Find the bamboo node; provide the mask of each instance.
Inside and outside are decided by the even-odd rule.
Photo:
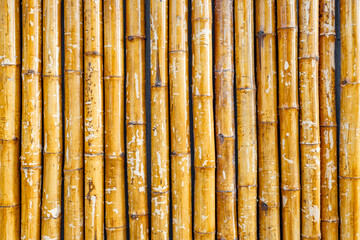
[[[302,57],[298,57],[298,61],[299,60],[305,59],[304,60],[308,59],[312,59],[316,61],[319,61],[319,56],[304,56]]]
[[[151,191],[151,193],[158,195],[170,193],[170,190],[166,190],[168,191],[158,192],[160,191]]]
[[[202,232],[194,231],[194,233],[199,234],[215,234],[216,232],[217,231],[209,232]]]
[[[6,205],[0,206],[0,208],[14,208],[22,205],[20,204],[17,204],[13,205]]]
[[[327,220],[329,219],[322,219],[321,222],[337,223],[339,223],[339,218],[337,218],[333,220],[331,219]]]
[[[132,121],[130,122],[129,122],[125,125],[147,125],[147,123],[140,122],[136,122]]]
[[[213,72],[217,73],[230,72],[234,73],[234,69],[219,69],[221,70],[216,70]]]
[[[360,177],[354,177],[340,176],[340,174],[338,178],[341,179],[351,179],[349,180],[353,179],[356,180],[360,179]]]
[[[112,230],[123,229],[127,227],[126,225],[122,225],[124,226],[114,227],[105,227],[106,230],[110,230],[111,231]]]
[[[256,184],[254,185],[238,185],[237,188],[247,188],[258,187],[258,185]]]
[[[225,136],[221,133],[217,135],[218,140],[219,138],[220,144],[224,143],[225,138],[234,139],[235,139],[235,136]]]
[[[191,153],[192,152],[178,153],[173,151],[172,153],[171,151],[171,156],[179,156],[190,155]]]
[[[133,219],[137,219],[137,218],[142,216],[146,216],[150,213],[147,212],[146,213],[140,214],[130,214],[130,217]]]
[[[91,51],[89,52],[84,52],[85,57],[86,55],[89,56],[102,56],[104,55],[97,51]]]
[[[203,21],[208,21],[212,22],[212,18],[195,18],[190,22]]]
[[[134,41],[136,39],[146,39],[146,37],[141,35],[130,35],[126,37],[129,41]]]
[[[303,238],[310,239],[321,239],[321,235],[316,236],[314,237],[308,236],[301,234],[302,239]]]
[[[236,190],[230,190],[226,191],[220,190],[216,190],[216,192],[221,193],[236,193]]]
[[[82,171],[84,168],[77,168],[75,169],[64,169],[63,171],[64,173],[67,172]]]
[[[168,54],[175,53],[188,53],[188,51],[186,50],[172,50],[168,52],[170,53]]]

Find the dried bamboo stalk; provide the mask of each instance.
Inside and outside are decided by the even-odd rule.
[[[85,239],[103,239],[104,235],[104,140],[103,81],[103,0],[84,0],[84,7],[84,76],[84,136],[85,140],[84,144],[85,168],[85,187]]]
[[[195,183],[194,196],[195,201],[194,210],[194,235],[195,239],[214,239],[216,234],[215,215],[215,168],[216,164],[215,153],[214,125],[213,108],[212,60],[212,1],[208,0],[192,0],[192,49],[193,53],[192,66],[192,87],[194,134],[194,150]]]
[[[319,114],[318,68],[319,24],[319,4],[318,0],[299,0],[299,84],[300,106],[300,140],[301,162],[301,177],[302,194],[301,207],[302,211],[301,220],[302,227],[301,234],[303,239],[317,239],[321,237],[320,226],[320,137]]]
[[[151,99],[151,163],[152,167],[151,182],[151,239],[169,239],[169,198],[170,194],[169,171],[169,125],[168,120],[169,116],[168,99],[168,0],[150,0],[150,41],[151,67],[150,71]]]
[[[300,202],[301,196],[300,173],[299,138],[299,108],[298,85],[298,38],[297,15],[297,4],[295,0],[279,0],[277,3],[277,23],[278,45],[279,97],[279,101],[278,105],[279,109],[280,133],[281,176],[282,214],[282,233],[283,239],[289,239],[293,240],[300,239],[301,234],[300,217]]]
[[[20,0],[10,1],[2,0],[0,3],[2,7],[0,11],[0,54],[1,58],[0,63],[0,197],[0,239],[7,240],[20,239],[20,170],[19,172],[20,163],[19,159],[20,153],[20,128],[21,96],[20,70],[21,66],[20,25]]]
[[[84,226],[84,209],[83,162],[84,135],[83,130],[83,116],[84,112],[83,95],[83,0],[64,0],[64,21],[65,25],[64,44],[65,59],[64,72],[65,105],[64,108],[65,120],[64,125],[65,129],[64,133],[65,137],[64,147],[65,149],[64,168],[63,172],[64,176],[64,239],[76,239],[80,240],[84,239],[83,224]]]
[[[359,50],[360,42],[360,34],[359,30],[360,24],[360,15],[359,11],[360,5],[360,1],[350,0],[340,0],[340,16],[341,22],[340,26],[341,32],[341,73],[340,128],[340,144],[339,153],[340,157],[339,172],[340,192],[339,190],[340,200],[340,239],[358,239],[360,232],[360,177],[359,166],[360,160],[358,152],[360,148],[359,128],[360,120],[359,116],[360,110],[359,102],[360,86],[359,70],[360,56]]]
[[[43,3],[43,124],[43,136],[44,140],[43,158],[44,164],[43,177],[41,227],[41,239],[60,239],[61,235],[61,224],[62,178],[62,120],[62,91],[61,86],[62,82],[61,55],[61,0],[44,0]]]
[[[128,192],[129,230],[130,235],[130,239],[149,239],[149,218],[147,192],[147,173],[146,150],[146,120],[145,75],[145,0],[135,0],[127,2],[126,7],[126,101],[127,158]]]
[[[22,0],[22,30],[23,34],[22,59],[22,114],[21,145],[21,239],[40,239],[41,198],[42,150],[42,80],[41,76],[42,70],[42,0]]]
[[[238,235],[239,239],[257,239],[257,164],[257,137],[256,114],[256,94],[254,48],[254,15],[253,1],[235,0],[235,47],[236,79],[237,110],[238,114],[237,119],[238,149],[238,207]]]
[[[335,0],[321,0],[319,5],[320,9],[320,19],[319,23],[320,27],[319,38],[320,45],[319,52],[320,57],[319,66],[319,89],[320,99],[319,103],[320,113],[320,131],[321,147],[320,151],[321,167],[321,231],[322,239],[329,240],[338,239],[338,228],[339,224],[338,207],[338,182],[337,178],[338,174],[337,168],[338,164],[337,159],[337,133],[336,110],[335,79],[335,42],[336,38],[335,25]]]
[[[259,1],[255,3],[256,13],[256,24],[255,28],[256,34],[257,64],[257,84],[258,88],[257,95],[258,138],[259,170],[259,235],[260,239],[280,239],[280,220],[279,177],[278,150],[278,130],[277,107],[277,85],[276,46],[275,1]]]
[[[237,239],[236,191],[235,151],[235,125],[234,102],[234,84],[233,27],[233,9],[234,5],[232,0],[217,0],[214,2],[215,16],[215,53],[214,57],[215,91],[215,112],[216,128],[215,128],[217,157],[216,184],[217,218],[217,239]]]
[[[188,61],[189,59],[188,54],[188,0],[169,0],[169,72],[170,94],[170,119],[171,141],[171,167],[172,221],[173,239],[179,239],[188,240],[192,239],[192,214],[191,185],[191,155],[189,101],[189,82],[188,74],[189,70]]]
[[[105,219],[107,239],[126,239],[126,219],[125,174],[125,120],[124,116],[125,112],[124,101],[124,53],[124,7],[122,1],[114,0],[104,0],[104,66],[105,110]]]

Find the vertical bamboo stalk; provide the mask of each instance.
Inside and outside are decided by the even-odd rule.
[[[63,144],[62,133],[62,93],[61,86],[62,82],[61,55],[61,0],[44,0],[43,3],[43,118],[44,124],[43,135],[44,141],[43,158],[44,164],[43,177],[41,227],[41,239],[60,239],[61,235],[61,228],[62,174],[62,148]]]
[[[192,0],[192,48],[193,54],[192,67],[192,87],[194,134],[194,146],[195,188],[194,197],[195,201],[194,210],[194,233],[195,239],[214,239],[216,234],[215,217],[215,168],[216,164],[215,153],[214,125],[213,108],[212,60],[212,1],[208,0]]]
[[[41,198],[42,148],[42,81],[41,77],[42,69],[42,0],[24,0],[22,3],[23,48],[22,49],[22,119],[21,142],[21,239],[40,239]]]
[[[188,0],[169,0],[169,72],[170,94],[170,118],[171,140],[171,167],[172,220],[173,239],[179,239],[188,240],[192,239],[192,217],[191,182],[191,155],[189,103],[189,91],[188,74],[189,70],[188,61]]]
[[[258,138],[259,170],[259,235],[260,239],[280,239],[280,216],[279,181],[278,146],[278,130],[277,107],[277,83],[276,48],[275,1],[259,1],[255,3],[256,11],[256,24],[255,28],[256,34],[257,64],[257,84],[258,88],[257,95]]]
[[[338,228],[339,224],[338,207],[338,182],[337,178],[338,174],[337,168],[338,164],[337,159],[337,132],[336,111],[335,78],[335,42],[336,38],[335,25],[335,0],[320,0],[320,25],[319,40],[320,44],[319,53],[320,56],[319,67],[320,121],[320,131],[321,147],[320,151],[321,163],[321,231],[322,239],[329,240],[338,239]]]
[[[257,165],[257,137],[256,114],[256,94],[254,48],[254,12],[253,1],[235,0],[235,49],[236,79],[237,110],[238,114],[237,119],[238,149],[238,233],[239,239],[257,239]]]
[[[170,193],[169,172],[169,126],[168,119],[169,115],[168,100],[168,0],[150,0],[150,28],[151,76],[150,82],[151,86],[151,159],[152,170],[151,179],[151,239],[169,239],[169,197]]]
[[[129,225],[130,239],[136,240],[141,239],[149,239],[149,218],[147,192],[147,177],[146,146],[146,123],[145,70],[145,0],[135,0],[126,2],[126,93],[126,108],[127,152],[128,197]]]
[[[103,239],[104,235],[104,140],[103,83],[103,0],[84,0],[84,64],[85,73],[84,84],[84,129],[85,147],[84,149],[85,163],[85,239]]]
[[[0,54],[1,58],[0,63],[0,197],[0,239],[7,240],[20,239],[20,173],[19,169],[20,165],[19,159],[20,153],[20,126],[21,96],[20,73],[21,64],[20,29],[20,1],[16,0],[7,1],[3,0],[0,3],[2,7],[0,11]]]
[[[279,109],[280,133],[281,177],[282,213],[282,219],[283,239],[289,239],[293,240],[300,239],[301,228],[300,223],[300,207],[301,191],[300,178],[299,133],[299,108],[298,85],[298,38],[297,15],[297,5],[295,0],[279,0],[277,3],[277,23],[278,45],[279,97],[279,101],[278,105]]]
[[[215,12],[215,58],[214,64],[215,84],[215,98],[216,142],[217,158],[216,181],[217,220],[217,239],[237,239],[236,191],[235,151],[235,125],[234,102],[234,83],[233,28],[233,9],[234,5],[232,0],[217,0],[214,2]]]
[[[318,68],[318,63],[319,27],[318,23],[319,19],[319,4],[318,0],[299,0],[299,83],[300,105],[300,140],[301,162],[301,169],[302,177],[301,181],[302,191],[302,198],[301,202],[302,216],[301,218],[302,226],[301,234],[303,239],[317,239],[321,237],[320,226],[320,137],[319,114]]]
[[[340,239],[358,239],[360,232],[360,176],[359,167],[360,159],[359,155],[360,143],[359,130],[360,120],[359,116],[360,112],[360,103],[359,99],[360,91],[360,74],[359,72],[360,54],[357,50],[360,46],[360,14],[359,10],[360,6],[360,2],[353,0],[340,0],[341,37],[341,77],[340,130],[340,144],[339,153],[340,157],[339,172],[340,189],[339,193],[340,197]]]
[[[104,0],[104,66],[105,110],[105,219],[107,239],[126,239],[126,227],[125,176],[125,120],[124,116],[125,112],[124,101],[124,43],[124,7],[122,1],[114,0]]]
[[[64,146],[65,150],[64,167],[64,239],[75,239],[82,240],[84,234],[83,230],[84,220],[84,202],[83,153],[84,144],[83,121],[84,107],[83,100],[83,0],[64,0],[64,21],[65,25],[64,44],[65,57],[64,74],[65,104],[64,108],[65,112],[65,121],[64,125],[65,129],[65,139]]]

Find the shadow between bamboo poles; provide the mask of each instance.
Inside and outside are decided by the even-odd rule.
[[[341,58],[341,81],[340,85],[341,89],[340,110],[340,146],[339,150],[340,162],[339,166],[340,206],[340,238],[345,239],[356,239],[360,233],[360,203],[359,199],[360,193],[360,187],[359,156],[358,151],[360,148],[360,139],[358,135],[360,122],[359,115],[360,109],[359,102],[360,85],[358,68],[359,70],[360,57],[359,52],[355,50],[360,44],[360,36],[359,32],[360,20],[359,10],[360,4],[358,1],[346,0],[340,0]]]
[[[0,12],[0,55],[2,58],[0,61],[0,151],[0,224],[0,238],[5,240],[20,239],[20,163],[19,159],[20,153],[20,127],[21,95],[20,71],[21,65],[21,57],[20,10],[20,0],[3,2]]]

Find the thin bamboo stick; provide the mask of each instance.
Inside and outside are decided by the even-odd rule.
[[[171,167],[172,221],[173,239],[192,240],[192,213],[191,190],[191,160],[190,137],[189,94],[188,71],[189,73],[188,58],[188,0],[169,0],[169,72],[170,94],[170,118],[171,140]]]
[[[169,198],[170,194],[169,171],[169,126],[168,119],[169,115],[168,100],[168,0],[150,0],[150,35],[151,73],[150,79],[151,89],[151,160],[152,169],[151,180],[151,239],[169,239]]]
[[[278,129],[277,106],[277,82],[276,59],[276,42],[275,5],[275,1],[259,1],[255,3],[256,11],[256,24],[255,28],[256,34],[257,64],[257,84],[258,88],[257,95],[258,138],[259,170],[259,235],[260,239],[280,239],[280,220],[279,177],[278,150]]]
[[[318,68],[319,24],[319,0],[299,0],[299,82],[300,104],[300,140],[301,162],[301,169],[302,177],[301,179],[302,193],[301,207],[302,211],[301,219],[302,227],[301,234],[303,239],[318,239],[321,237],[320,226],[320,137],[319,114]]]
[[[64,134],[65,138],[64,147],[65,147],[64,170],[64,239],[75,239],[82,240],[84,235],[83,229],[84,221],[84,209],[83,162],[83,150],[84,146],[83,121],[84,108],[83,99],[83,0],[64,0],[64,21],[65,25],[64,44],[65,59],[64,72],[65,106],[64,105],[65,115],[65,130]]]
[[[43,3],[43,112],[43,135],[44,140],[43,158],[44,164],[43,177],[41,227],[41,239],[60,239],[61,235],[61,226],[62,176],[62,148],[63,144],[62,133],[62,93],[61,86],[62,82],[61,55],[61,0],[44,0]]]
[[[41,76],[42,68],[42,0],[22,0],[22,29],[23,33],[22,64],[22,120],[21,143],[21,239],[40,239],[41,198],[42,150],[42,80]]]
[[[195,183],[194,196],[195,201],[194,210],[194,233],[195,239],[214,239],[216,234],[215,201],[215,168],[216,164],[215,151],[213,106],[212,62],[212,1],[208,0],[192,0],[192,49],[193,53],[192,66],[192,87],[194,134],[194,150]]]
[[[84,0],[84,7],[84,72],[85,76],[84,81],[84,130],[85,146],[84,150],[85,162],[85,216],[85,239],[103,239],[104,235],[104,140],[103,83],[103,0]]]
[[[125,179],[125,120],[124,116],[125,112],[124,101],[124,53],[124,7],[122,1],[114,0],[104,0],[104,69],[105,99],[105,219],[107,239],[126,239],[127,222],[126,224]]]
[[[233,33],[233,9],[234,5],[232,0],[217,0],[214,2],[215,16],[215,53],[214,57],[215,91],[215,98],[216,142],[217,158],[216,181],[217,220],[217,239],[237,239],[236,191],[235,151],[235,125],[234,102],[234,78]]]
[[[20,153],[20,128],[21,96],[20,70],[21,66],[20,25],[20,0],[10,1],[2,0],[0,3],[2,7],[0,11],[0,54],[1,58],[0,63],[0,197],[0,239],[7,240],[20,239],[20,173],[19,169],[20,165],[19,159]]]
[[[339,153],[340,157],[339,172],[340,192],[339,190],[340,200],[340,239],[358,239],[360,232],[360,174],[359,169],[360,157],[359,153],[360,145],[359,130],[360,120],[359,116],[360,110],[360,103],[359,99],[360,91],[360,77],[359,72],[360,54],[357,50],[360,46],[360,14],[359,10],[360,6],[360,2],[355,0],[340,0],[340,17],[341,21],[340,25],[341,33],[341,77],[340,124],[340,144]]]
[[[320,0],[320,26],[319,39],[320,43],[319,56],[320,54],[319,69],[320,119],[320,131],[321,147],[320,151],[321,163],[321,231],[322,239],[331,240],[339,239],[338,228],[339,224],[338,207],[338,182],[337,178],[338,174],[337,168],[338,164],[337,159],[337,132],[336,111],[335,78],[335,42],[336,38],[335,25],[335,0]]]
[[[298,85],[298,38],[297,15],[297,5],[295,0],[281,0],[277,2],[277,24],[278,44],[279,100],[280,142],[281,170],[282,219],[283,239],[289,239],[293,240],[300,239],[301,230],[300,221],[300,202],[301,196],[300,173],[299,138],[299,108]]]
[[[238,233],[239,239],[257,239],[257,165],[257,137],[256,114],[256,94],[254,50],[254,15],[253,1],[235,0],[235,47],[236,79],[237,111],[238,157]]]
[[[126,93],[126,108],[127,152],[128,197],[129,227],[130,239],[136,240],[141,239],[149,239],[149,218],[147,192],[147,177],[146,146],[146,120],[145,73],[145,0],[135,0],[126,2]]]

